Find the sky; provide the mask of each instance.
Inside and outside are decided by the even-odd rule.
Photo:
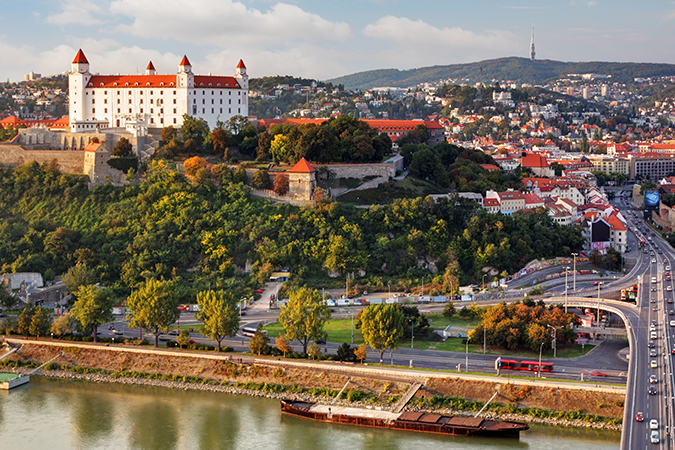
[[[607,61],[675,63],[675,1],[650,0],[644,3],[622,0],[499,1],[495,0],[242,0],[39,0],[0,2],[0,80],[20,81],[30,71],[46,75],[67,72],[78,49],[82,49],[89,61],[92,74],[141,74],[150,60],[160,74],[174,74],[183,55],[187,55],[196,74],[232,75],[239,60],[244,59],[250,77],[286,75],[323,80],[368,70],[391,68],[403,69],[473,62],[508,56],[528,57],[533,23],[537,58],[564,61]]]

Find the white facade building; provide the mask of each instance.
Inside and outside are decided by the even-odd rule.
[[[234,76],[195,75],[187,56],[182,58],[177,75],[157,75],[153,63],[149,63],[144,75],[92,75],[89,70],[89,62],[80,49],[73,61],[69,77],[69,106],[71,131],[94,131],[98,128],[123,128],[139,130],[169,126],[181,127],[183,114],[204,119],[212,129],[218,120],[226,122],[234,115],[248,116],[248,77],[244,63],[240,60]]]

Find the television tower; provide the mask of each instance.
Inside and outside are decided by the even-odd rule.
[[[534,35],[534,26],[532,23],[532,34],[531,39],[530,54],[530,58],[533,62],[535,60],[535,56],[536,54],[535,50]]]

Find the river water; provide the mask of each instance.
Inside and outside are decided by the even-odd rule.
[[[30,384],[11,391],[0,391],[0,450],[112,449],[119,450],[223,449],[374,450],[404,449],[425,450],[521,449],[542,450],[619,449],[620,433],[536,426],[521,435],[520,440],[452,437],[318,423],[282,415],[278,400],[194,391],[179,391],[167,389],[32,378]]]

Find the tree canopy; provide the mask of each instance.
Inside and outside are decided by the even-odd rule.
[[[303,348],[303,353],[307,353],[307,348],[310,341],[315,340],[325,339],[326,335],[324,328],[325,323],[330,317],[330,308],[323,301],[317,290],[302,287],[289,292],[289,301],[281,310],[278,319],[279,323],[283,326],[286,335],[289,339],[299,341]]]
[[[217,351],[221,351],[221,341],[226,337],[234,337],[239,328],[240,322],[237,297],[232,292],[223,290],[213,291],[210,290],[201,292],[197,294],[197,303],[199,306],[199,311],[196,315],[197,320],[203,323],[201,327],[202,333],[217,342]]]
[[[97,333],[98,326],[113,319],[112,310],[114,299],[112,291],[107,288],[100,288],[94,285],[86,285],[79,287],[75,294],[77,299],[71,311],[71,316],[78,321],[82,329],[93,335],[94,342],[97,341]]]
[[[378,351],[380,356],[380,365],[382,362],[385,350],[394,350],[398,348],[399,341],[403,337],[404,329],[404,314],[392,304],[379,304],[369,306],[362,311],[360,319],[361,330],[365,343],[370,346],[373,350]]]
[[[127,318],[130,327],[139,327],[150,333],[154,333],[154,346],[158,347],[159,336],[160,332],[168,330],[168,327],[176,321],[179,316],[179,299],[176,290],[176,286],[174,280],[161,280],[149,279],[136,291],[135,291],[128,297],[127,304],[129,311]]]

